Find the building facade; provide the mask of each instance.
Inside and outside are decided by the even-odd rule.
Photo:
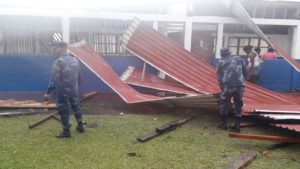
[[[121,39],[122,35],[132,20],[136,18],[157,30],[162,34],[171,38],[193,53],[208,60],[214,57],[219,58],[219,49],[223,46],[229,46],[234,54],[243,55],[243,46],[250,45],[261,48],[264,53],[267,49],[269,45],[254,34],[240,21],[233,16],[230,10],[225,7],[222,3],[223,0],[199,1],[178,1],[165,3],[158,8],[158,4],[146,6],[144,10],[139,9],[142,7],[132,7],[127,10],[123,9],[103,9],[96,7],[84,9],[74,8],[31,8],[20,6],[6,5],[0,4],[0,54],[43,55],[49,53],[48,43],[54,40],[62,40],[68,42],[73,42],[85,39],[98,53],[117,56],[130,55],[121,47]],[[300,3],[292,1],[241,0],[241,2],[255,23],[259,25],[263,32],[282,48],[295,58],[300,59],[300,38]]]

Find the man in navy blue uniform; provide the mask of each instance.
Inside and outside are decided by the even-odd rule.
[[[78,97],[78,86],[80,82],[80,65],[78,60],[74,56],[67,54],[67,43],[63,42],[52,42],[53,49],[52,51],[55,58],[52,67],[52,74],[47,91],[44,95],[44,100],[48,100],[49,94],[52,94],[56,99],[57,107],[59,115],[60,113],[63,131],[56,136],[58,138],[68,138],[71,136],[70,131],[70,125],[69,121],[70,117],[70,106],[74,110],[75,114],[74,114],[77,121],[77,126],[76,128],[78,132],[83,133],[84,131],[82,120],[82,113],[80,109],[80,103]]]
[[[230,104],[231,98],[233,98],[234,104],[234,109],[235,123],[233,127],[232,126],[232,131],[236,132],[240,132],[240,126],[241,114],[243,103],[244,83],[246,79],[248,71],[247,70],[247,66],[244,59],[239,56],[230,55],[232,54],[228,48],[223,48],[220,50],[221,58],[217,66],[217,76],[219,84],[221,89],[220,100],[220,115],[223,122],[218,127],[227,130],[227,123],[228,109]]]

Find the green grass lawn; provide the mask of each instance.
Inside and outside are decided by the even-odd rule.
[[[75,131],[75,125],[72,126],[72,137],[69,139],[60,140],[53,137],[60,129],[60,125],[56,120],[51,120],[40,126],[32,130],[26,129],[29,123],[41,117],[40,115],[31,116],[9,117],[0,117],[0,169],[6,169],[104,169],[191,169],[222,168],[236,156],[244,152],[253,151],[257,152],[266,148],[275,142],[248,140],[229,139],[227,133],[215,128],[218,119],[213,116],[202,115],[196,119],[169,133],[156,138],[146,143],[140,143],[136,141],[136,137],[147,133],[151,131],[156,127],[175,119],[177,117],[170,115],[142,115],[126,114],[122,116],[96,115],[85,116],[85,120],[89,123],[98,122],[98,127],[94,129],[88,128],[86,133],[80,134]],[[300,168],[300,145],[292,145],[287,147],[274,150],[269,153],[273,156],[288,158],[281,160],[272,160],[259,154],[257,158],[248,168],[250,169],[267,168],[272,169],[277,168],[281,169],[285,168],[296,169]],[[268,131],[253,129],[244,129],[243,132],[268,133]],[[138,154],[134,157],[128,156],[126,152],[135,152]]]

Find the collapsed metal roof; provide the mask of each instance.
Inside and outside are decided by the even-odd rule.
[[[139,102],[152,101],[162,99],[159,97],[140,93],[126,84],[122,82],[118,76],[114,71],[109,64],[107,64],[103,58],[90,47],[87,45],[86,41],[80,41],[82,42],[75,43],[68,46],[68,50],[75,56],[80,59],[82,63],[86,66],[97,76],[116,92],[126,103],[132,103]]]

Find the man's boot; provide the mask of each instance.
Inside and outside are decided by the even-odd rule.
[[[225,130],[227,130],[227,120],[226,116],[221,116],[221,121],[222,121],[218,126],[218,128]]]
[[[57,135],[56,134],[56,138],[70,138],[71,137],[70,130],[68,129],[63,129],[63,131]]]
[[[229,131],[233,132],[237,132],[240,133],[240,127],[241,117],[235,117],[235,122],[234,126],[230,127],[232,129]]]
[[[78,124],[76,128],[77,131],[81,133],[85,132],[84,131],[84,129],[82,121],[78,122]]]

